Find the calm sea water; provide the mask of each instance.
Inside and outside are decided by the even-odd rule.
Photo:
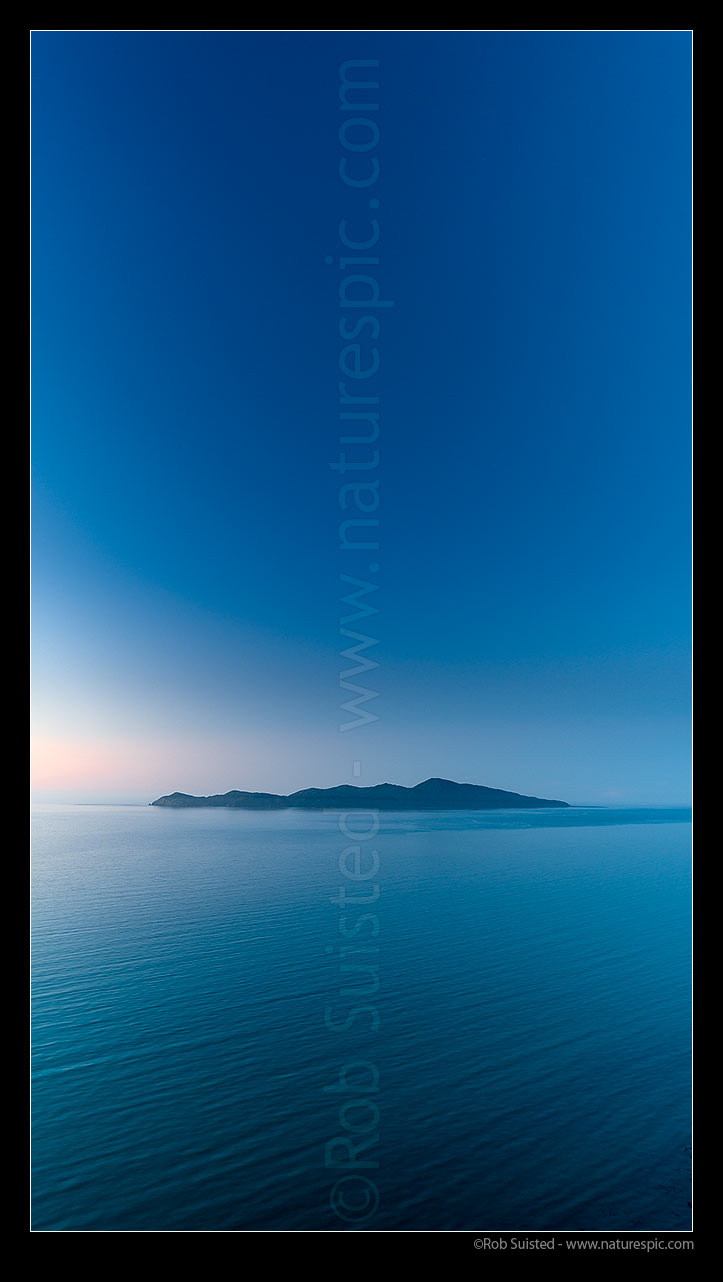
[[[169,811],[151,807],[42,807],[34,818],[34,1230],[689,1229],[690,975],[690,812],[671,810],[386,814],[374,839],[354,842],[332,814]],[[363,880],[353,881],[357,843]]]

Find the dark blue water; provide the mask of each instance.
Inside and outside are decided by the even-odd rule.
[[[687,810],[384,815],[373,840],[345,837],[334,814],[167,811],[146,807],[42,807],[34,820],[34,1226],[35,1230],[408,1229],[689,1229],[690,826]]]

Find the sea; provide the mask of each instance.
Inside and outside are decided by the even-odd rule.
[[[34,810],[32,944],[32,1226],[35,1231],[262,1231],[303,1232],[687,1230],[691,1224],[691,838],[689,809],[587,809],[478,812],[276,812],[46,804]]]

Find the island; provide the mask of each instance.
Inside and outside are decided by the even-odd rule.
[[[370,787],[346,785],[322,789],[311,788],[284,795],[233,790],[223,794],[202,797],[176,792],[149,803],[153,806],[171,808],[232,808],[252,810],[279,810],[292,809],[319,810],[340,810],[363,809],[416,811],[484,810],[507,809],[568,808],[568,802],[523,795],[509,791],[437,778],[431,778],[413,787],[385,783]]]

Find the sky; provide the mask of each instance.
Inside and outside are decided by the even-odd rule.
[[[167,792],[288,791],[345,782],[413,784],[434,775],[593,805],[684,804],[690,797],[690,35],[686,33],[39,33],[32,36],[32,241],[33,717],[34,786],[39,800],[145,802]]]

